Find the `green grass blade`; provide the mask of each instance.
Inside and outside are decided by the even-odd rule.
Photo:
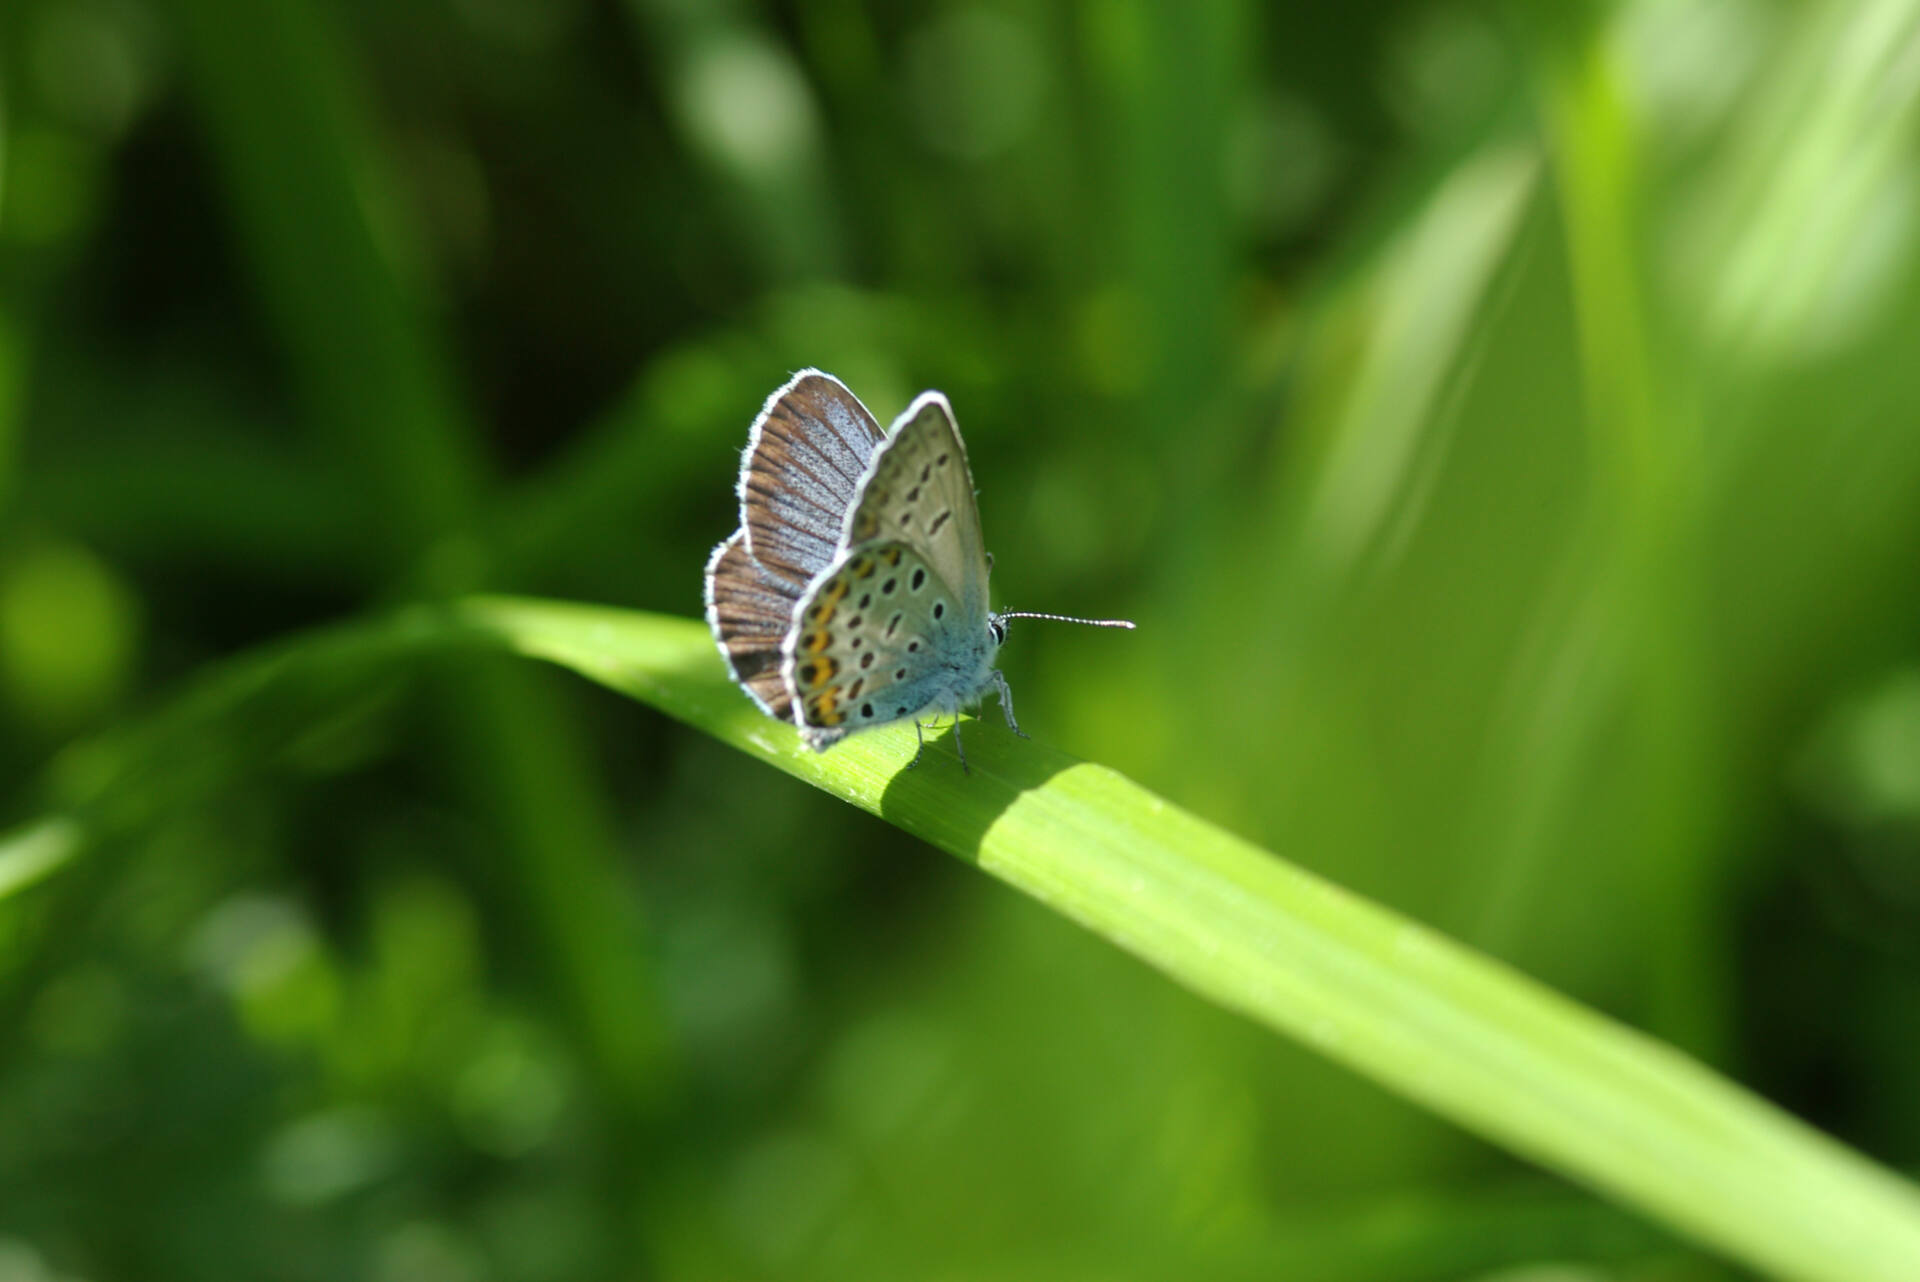
[[[1143,959],[1202,996],[1287,1034],[1431,1111],[1772,1275],[1815,1282],[1908,1282],[1920,1274],[1920,1191],[1670,1048],[1613,1022],[1438,934],[1324,881],[1167,803],[1116,773],[1012,736],[991,719],[967,731],[970,774],[962,773],[942,730],[914,771],[912,728],[873,730],[819,756],[802,749],[793,730],[762,715],[728,682],[701,622],[597,607],[509,598],[471,598],[449,607],[416,607],[388,621],[324,633],[231,665],[184,701],[186,727],[240,708],[313,667],[477,646],[545,659],[650,704],[979,866]],[[30,866],[50,833],[66,851],[77,839],[55,819],[0,840]],[[175,756],[165,735],[148,736],[151,755]]]
[[[963,776],[942,733],[913,772],[911,727],[872,731],[819,756],[802,750],[793,731],[761,715],[726,682],[701,624],[587,607],[479,598],[459,607],[466,622],[521,653],[554,661],[689,722],[983,868],[1135,954],[1203,996],[1304,1041],[1356,1071],[1491,1140],[1622,1201],[1742,1261],[1786,1278],[1847,1282],[1920,1277],[1920,1192],[1691,1060],[1425,928],[1361,899],[1186,813],[1113,772],[1009,735],[992,718],[966,735],[972,774]]]

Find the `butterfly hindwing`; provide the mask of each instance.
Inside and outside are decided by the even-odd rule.
[[[804,370],[770,396],[751,431],[738,489],[748,554],[764,569],[801,589],[831,562],[839,549],[845,515],[857,499],[858,487],[885,435],[867,408],[838,380],[816,370]]]
[[[782,653],[793,718],[811,748],[822,749],[848,733],[973,701],[988,678],[990,655],[984,623],[968,624],[958,596],[915,546],[903,541],[885,540],[850,549],[798,602]]]
[[[745,532],[741,529],[716,548],[706,571],[706,609],[708,621],[732,674],[764,711],[780,719],[789,719],[792,701],[782,671],[782,643],[791,626],[794,607],[800,595],[788,582],[765,571],[746,551]]]
[[[917,550],[931,569],[961,597],[954,602],[966,616],[984,623],[987,607],[987,567],[974,488],[959,432],[945,396],[931,391],[918,397],[901,416],[871,460],[854,503],[847,509],[840,540],[844,549],[879,540],[897,540]]]

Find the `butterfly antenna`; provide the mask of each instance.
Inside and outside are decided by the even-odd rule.
[[[997,615],[999,619],[1029,618],[1067,622],[1092,626],[1134,629],[1137,624],[1127,620],[1092,619],[1038,612],[1004,612]]]

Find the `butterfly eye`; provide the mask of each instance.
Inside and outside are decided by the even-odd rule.
[[[1000,619],[990,619],[988,623],[988,629],[993,642],[997,646],[1004,643],[1006,632],[1006,626]]]

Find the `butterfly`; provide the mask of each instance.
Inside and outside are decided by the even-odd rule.
[[[706,618],[733,677],[765,713],[794,723],[807,747],[822,752],[851,733],[912,718],[924,751],[923,717],[951,716],[962,767],[957,713],[995,691],[1010,729],[1020,735],[1005,677],[993,664],[1011,618],[1039,618],[1132,629],[1132,622],[989,609],[989,568],[966,451],[946,396],[924,391],[886,431],[846,386],[830,375],[808,368],[771,394],[751,429],[738,483],[741,527],[713,551],[705,573]]]

